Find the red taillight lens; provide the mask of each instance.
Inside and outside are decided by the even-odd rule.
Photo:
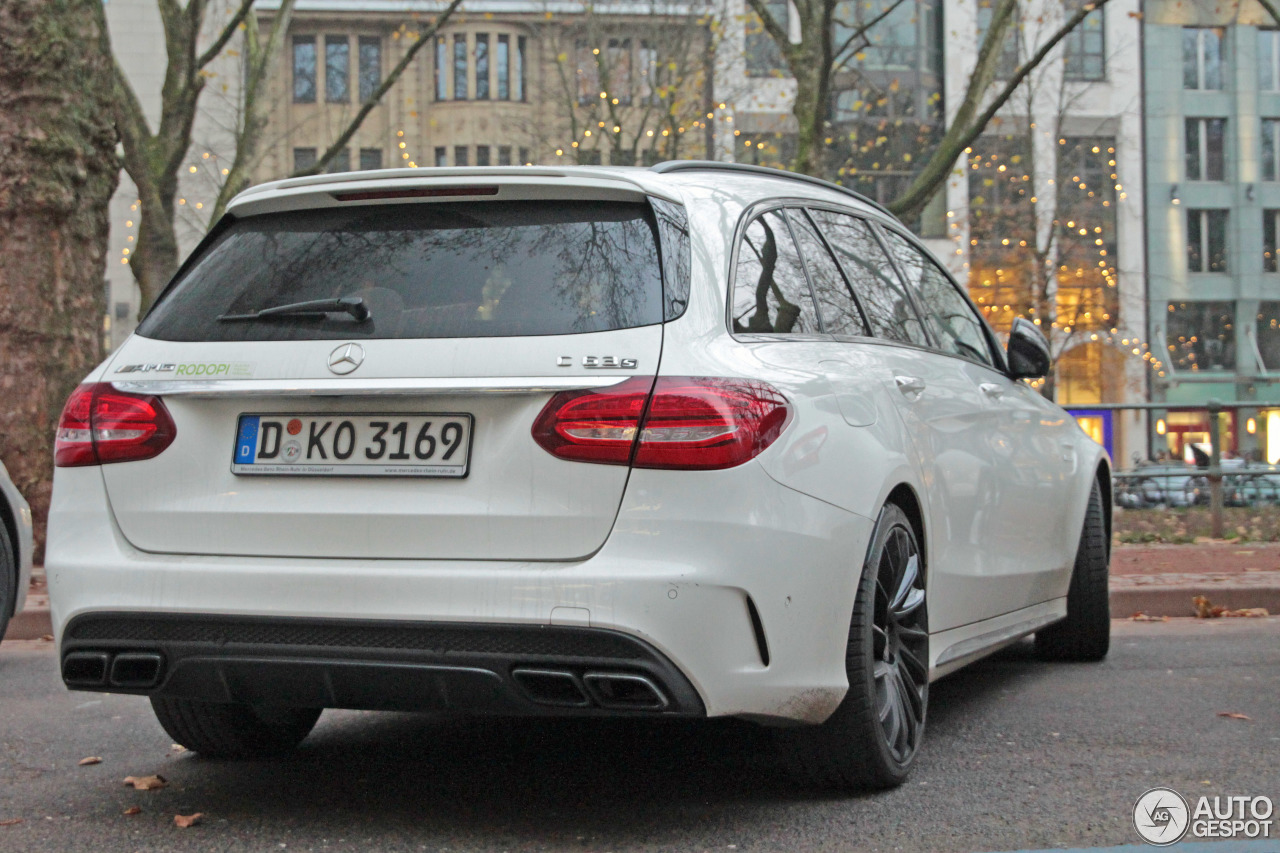
[[[89,383],[78,386],[67,401],[58,426],[55,447],[55,466],[72,467],[145,459],[159,455],[173,440],[176,434],[174,422],[160,398],[118,391],[109,383]]]
[[[636,467],[693,470],[721,469],[739,465],[758,455],[774,441],[785,426],[789,412],[783,395],[765,382],[736,379],[662,377],[655,381],[635,377],[602,392],[582,391],[557,393],[546,405],[533,426],[533,437],[542,447],[560,458],[610,464],[632,464]]]

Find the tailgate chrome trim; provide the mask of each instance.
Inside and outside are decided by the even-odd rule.
[[[602,376],[504,377],[497,378],[475,377],[422,378],[416,377],[347,380],[334,378],[283,380],[216,380],[194,381],[170,380],[112,381],[118,391],[161,396],[220,397],[314,397],[337,396],[404,396],[477,394],[484,395],[520,395],[600,388],[617,384],[630,377],[626,375]]]

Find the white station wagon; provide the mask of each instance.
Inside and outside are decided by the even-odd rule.
[[[1049,370],[1048,344],[1031,322],[1015,323],[1006,352],[948,272],[888,213],[854,193],[814,179],[729,163],[673,162],[650,168],[523,168],[397,170],[300,178],[241,193],[127,342],[76,390],[60,420],[47,563],[63,680],[70,689],[145,694],[172,739],[211,757],[246,757],[292,750],[327,707],[540,716],[737,717],[778,727],[783,756],[810,782],[829,787],[891,786],[904,780],[922,743],[929,682],[1033,632],[1045,657],[1093,661],[1108,651],[1109,460],[1065,412],[1019,381]]]

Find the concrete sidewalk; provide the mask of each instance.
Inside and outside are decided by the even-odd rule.
[[[1139,613],[1154,617],[1194,616],[1193,597],[1204,595],[1213,605],[1222,605],[1230,609],[1265,608],[1273,615],[1280,615],[1280,544],[1264,543],[1242,545],[1215,542],[1186,545],[1116,546],[1112,555],[1110,588],[1111,611],[1114,618],[1127,618]],[[36,568],[24,612],[11,620],[5,640],[37,640],[52,634],[43,568]]]

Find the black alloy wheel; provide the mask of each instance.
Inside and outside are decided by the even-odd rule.
[[[911,521],[899,506],[888,503],[880,513],[861,572],[845,652],[845,664],[849,687],[843,701],[824,723],[779,731],[778,740],[782,760],[803,783],[826,789],[845,790],[894,787],[906,780],[923,740],[927,708],[929,645],[924,559]]]
[[[923,733],[928,690],[928,633],[920,553],[910,526],[898,524],[892,527],[882,550],[878,566],[872,629],[876,710],[886,746],[896,762],[904,764],[910,761],[920,744]]]

